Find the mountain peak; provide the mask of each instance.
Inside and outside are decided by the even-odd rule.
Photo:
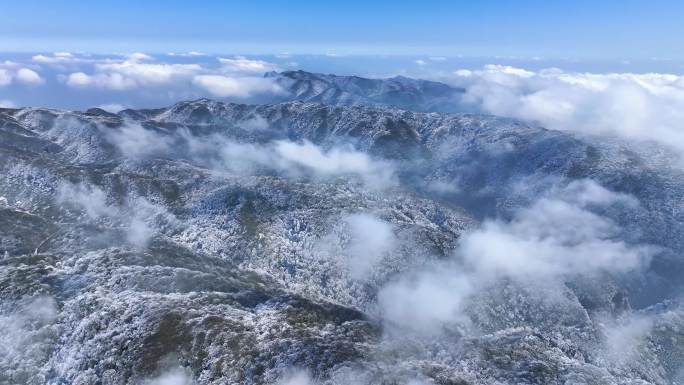
[[[279,100],[297,100],[321,103],[331,105],[365,105],[391,107],[423,112],[459,112],[459,103],[464,91],[442,83],[399,76],[381,79],[329,74],[312,73],[301,70],[294,70],[277,73],[271,72],[265,75],[273,80],[290,95]]]

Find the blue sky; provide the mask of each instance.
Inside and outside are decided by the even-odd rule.
[[[310,53],[471,56],[518,56],[591,60],[635,60],[666,56],[671,59],[684,59],[682,49],[684,2],[672,0],[536,1],[527,0],[507,1],[356,1],[174,1],[65,1],[3,0],[0,18],[0,47],[3,52],[82,51],[106,53],[142,51],[156,53],[193,50],[214,53],[262,54],[287,52],[295,54]]]
[[[436,1],[321,1],[206,1],[148,0],[144,1],[0,0],[0,106],[42,106],[70,109],[104,106],[112,110],[128,107],[156,107],[201,97],[240,102],[270,101],[272,87],[263,81],[262,72],[294,70],[374,77],[407,76],[441,81],[466,89],[475,110],[542,121],[577,105],[577,112],[589,105],[599,106],[597,117],[615,100],[624,100],[625,96],[612,90],[630,90],[629,97],[647,104],[667,106],[664,111],[643,107],[664,116],[683,109],[677,102],[684,99],[684,24],[680,19],[684,12],[684,1],[663,0],[541,1],[522,0]],[[527,106],[532,102],[543,104],[552,99],[544,108]],[[641,108],[614,109],[621,114],[626,110],[643,111]]]

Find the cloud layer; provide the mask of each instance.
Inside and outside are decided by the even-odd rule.
[[[554,287],[565,280],[580,277],[596,277],[603,273],[617,274],[645,268],[655,250],[649,246],[629,245],[615,238],[620,230],[616,224],[594,212],[595,208],[637,204],[633,198],[612,192],[589,180],[583,180],[551,188],[528,207],[519,209],[510,220],[496,219],[485,221],[479,229],[463,235],[455,259],[429,268],[421,272],[412,272],[389,284],[380,291],[378,299],[382,315],[392,324],[423,332],[439,331],[442,326],[455,323],[467,324],[469,320],[464,308],[470,298],[503,280],[528,284]]]
[[[464,112],[480,112],[537,122],[550,129],[611,136],[636,141],[654,141],[684,154],[684,76],[664,73],[604,73],[570,72],[556,68],[535,70],[492,64],[476,69],[451,69],[448,77],[441,77],[433,65],[448,66],[450,62],[443,57],[408,58],[405,67],[421,67],[420,77],[438,76],[467,91],[458,107]],[[137,107],[172,103],[181,99],[193,99],[206,96],[241,101],[281,100],[288,95],[271,78],[261,76],[264,72],[293,67],[289,55],[275,55],[268,59],[240,56],[212,56],[194,52],[152,56],[143,53],[96,55],[82,53],[57,52],[36,54],[25,60],[0,62],[0,87],[13,86],[3,98],[24,105],[33,105],[21,88],[46,87],[37,99],[50,101],[35,103],[58,107],[58,98],[47,94],[69,95],[63,100],[90,100],[95,95],[93,105],[116,104]]]
[[[573,73],[555,69],[532,71],[503,65],[488,65],[478,70],[459,70],[454,72],[453,83],[466,89],[464,105],[472,110],[537,122],[551,129],[591,134],[615,136],[626,139],[655,141],[684,153],[684,77],[671,74],[649,73],[642,74],[628,73]]]
[[[45,83],[45,79],[37,72],[34,69],[28,68],[21,64],[10,61],[3,62],[0,62],[0,87],[7,86],[14,83],[22,85],[35,86]]]
[[[51,65],[58,65],[79,63],[91,65],[91,69],[63,73],[57,76],[67,86],[79,89],[95,88],[104,91],[113,91],[117,92],[137,90],[143,91],[148,88],[186,89],[190,88],[200,93],[222,98],[248,98],[258,94],[275,95],[283,94],[283,90],[269,78],[260,76],[265,72],[279,69],[277,65],[269,62],[238,56],[231,58],[216,58],[216,63],[170,63],[142,53],[134,53],[118,58],[108,58],[97,60],[79,58],[67,53],[62,53],[51,56],[37,55],[33,57],[33,62]],[[186,54],[181,57],[195,58],[203,55],[192,55]]]
[[[116,205],[109,202],[105,193],[99,187],[82,184],[62,184],[59,189],[56,201],[64,207],[82,210],[86,215],[84,219],[103,224],[107,227],[119,230],[128,244],[136,248],[144,248],[152,238],[166,227],[175,223],[176,219],[174,215],[170,213],[162,206],[154,204],[142,197],[132,196],[125,197],[125,202],[121,205]]]
[[[262,143],[241,142],[218,134],[197,136],[187,131],[180,131],[179,135],[168,135],[144,128],[139,124],[130,122],[115,130],[104,130],[107,134],[107,140],[117,147],[122,155],[133,160],[156,157],[183,157],[197,164],[219,172],[247,175],[260,171],[275,172],[290,178],[323,178],[352,177],[371,189],[382,189],[396,185],[396,172],[394,164],[386,160],[374,158],[363,152],[342,144],[328,148],[324,148],[308,141],[273,140]],[[257,116],[245,122],[242,128],[249,130],[264,130],[268,128],[267,122],[261,117]]]

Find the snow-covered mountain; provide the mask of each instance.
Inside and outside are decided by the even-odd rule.
[[[401,76],[383,79],[373,79],[354,76],[343,76],[331,74],[317,74],[299,70],[297,71],[271,72],[264,75],[268,78],[272,78],[287,94],[284,100],[323,103],[323,104],[352,106],[357,105],[394,107],[416,111],[431,112],[456,112],[464,90],[439,82],[409,78]]]
[[[0,317],[0,383],[5,384],[288,384],[675,384],[684,380],[684,309],[678,301],[684,276],[684,176],[665,149],[563,133],[499,117],[431,112],[461,92],[435,83],[399,78],[379,80],[290,72],[272,75],[301,101],[261,105],[228,104],[204,99],[152,110],[70,112],[36,108],[0,110]]]

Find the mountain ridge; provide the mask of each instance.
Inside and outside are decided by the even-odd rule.
[[[297,101],[264,105],[245,105],[201,99],[158,109],[73,112],[34,108],[4,110],[0,115],[0,197],[0,219],[13,226],[0,226],[2,322],[16,339],[7,340],[12,355],[0,357],[0,381],[31,384],[94,383],[142,383],[170,371],[202,384],[230,382],[277,383],[291,366],[305,369],[320,383],[333,384],[419,381],[438,384],[555,383],[676,383],[684,348],[679,344],[684,316],[675,294],[680,290],[684,226],[675,209],[684,189],[681,170],[663,168],[645,149],[549,130],[510,119],[478,115],[410,111],[386,107],[330,105]],[[468,290],[450,280],[479,266],[459,265],[464,241],[479,231],[532,223],[523,214],[546,208],[564,209],[577,200],[580,218],[597,220],[609,243],[627,252],[652,243],[660,248],[647,267],[556,276],[552,269],[530,281],[523,276],[507,276],[465,298],[461,318],[437,311],[437,320],[423,318],[436,309],[422,306],[443,291],[410,303],[415,287],[426,290],[440,282],[450,289],[444,301]],[[608,324],[632,326],[631,318],[643,316],[651,322],[630,360],[617,360],[610,351]],[[409,300],[411,313],[395,317],[388,296],[391,304]],[[569,245],[585,234],[570,232]],[[608,195],[618,203],[602,205]],[[415,328],[426,321],[429,332]],[[546,227],[564,229],[562,221]],[[24,350],[29,345],[43,353]]]

